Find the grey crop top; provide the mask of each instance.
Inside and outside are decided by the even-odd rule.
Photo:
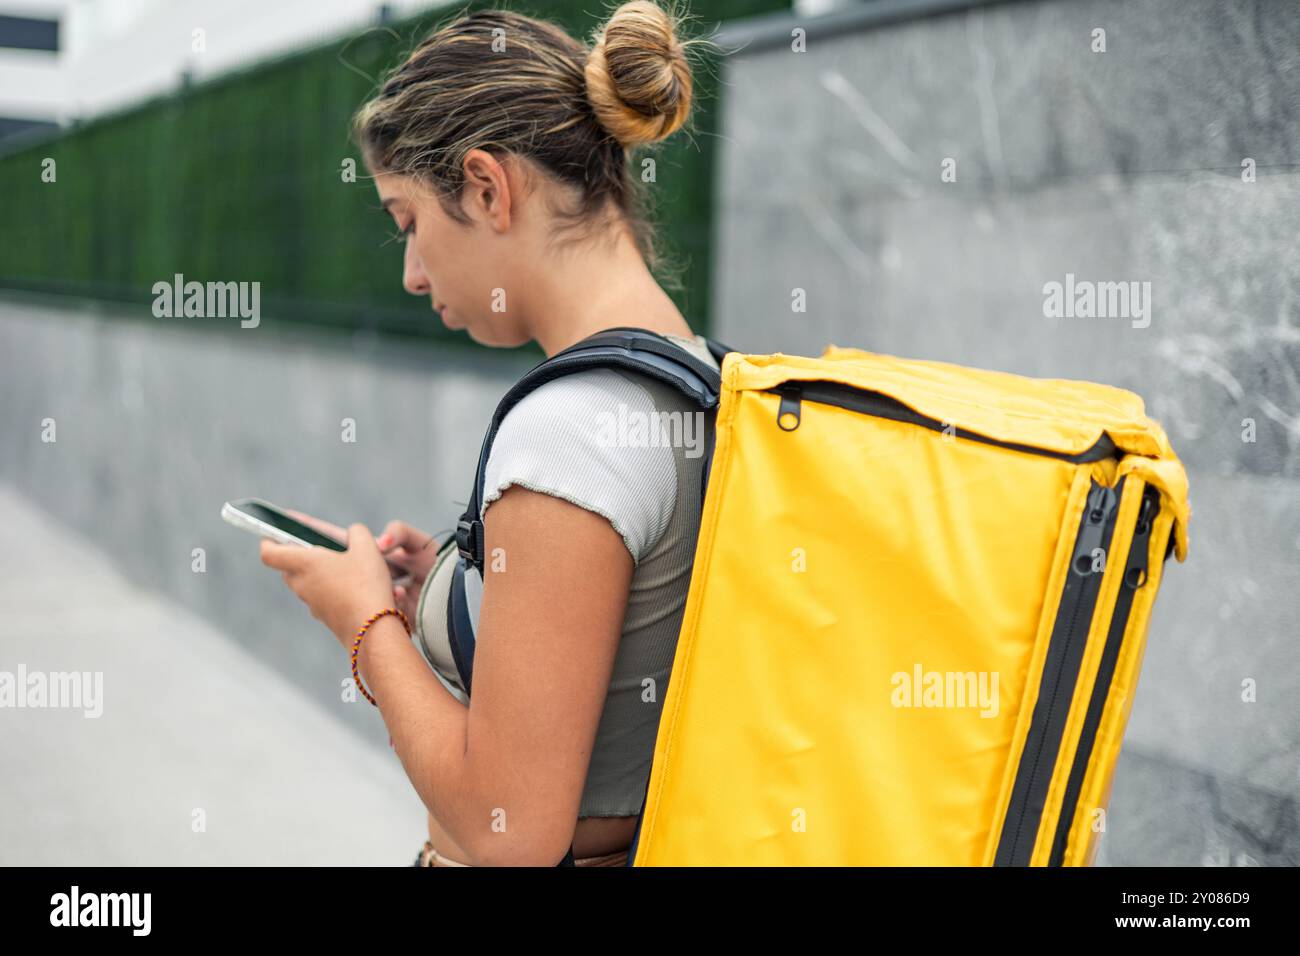
[[[606,517],[623,538],[634,562],[626,615],[580,805],[579,817],[632,817],[639,812],[649,774],[659,720],[687,596],[702,505],[700,496],[707,418],[673,387],[643,375],[610,369],[588,369],[547,382],[522,399],[503,419],[487,464],[482,514],[512,483],[560,497]],[[454,546],[445,546],[421,593],[414,639],[442,683],[464,703],[446,635],[446,604]],[[701,335],[691,339],[669,336],[717,369]]]

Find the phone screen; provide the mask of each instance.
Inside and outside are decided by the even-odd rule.
[[[345,544],[327,536],[282,513],[252,502],[245,502],[238,506],[249,515],[291,535],[309,544],[317,545],[337,551],[346,551]]]

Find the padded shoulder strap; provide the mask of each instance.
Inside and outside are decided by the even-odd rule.
[[[483,525],[479,516],[488,459],[495,436],[506,414],[524,397],[546,382],[580,370],[599,367],[621,369],[645,374],[674,386],[706,411],[716,408],[719,398],[721,381],[719,372],[679,345],[655,332],[629,327],[618,327],[599,331],[538,364],[521,378],[503,397],[495,410],[481,447],[474,485],[466,510],[457,525],[456,535],[459,554],[482,573],[484,552]],[[720,363],[731,348],[707,338],[708,349]]]
[[[717,409],[722,381],[719,372],[676,343],[654,332],[630,327],[618,327],[598,332],[538,364],[521,378],[498,403],[481,447],[474,484],[466,511],[458,523],[456,536],[459,553],[448,611],[448,629],[455,662],[467,694],[471,687],[475,637],[464,600],[463,576],[470,565],[482,575],[484,548],[483,525],[479,517],[487,462],[496,433],[507,412],[525,396],[544,383],[582,369],[604,367],[640,372],[674,386],[707,412]],[[731,348],[707,338],[707,347],[720,365]],[[558,866],[573,867],[575,857],[571,846]]]

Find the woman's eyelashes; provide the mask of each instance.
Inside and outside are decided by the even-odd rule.
[[[401,227],[400,223],[396,223],[399,227],[397,231],[391,234],[391,240],[401,243],[405,243],[409,236],[413,235],[415,226],[414,218],[405,227]]]

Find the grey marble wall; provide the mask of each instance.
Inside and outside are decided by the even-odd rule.
[[[827,342],[1033,374],[1095,379],[1140,391],[1190,468],[1193,512],[1190,561],[1171,566],[1156,611],[1099,861],[1112,864],[1300,863],[1300,653],[1296,644],[1300,577],[1300,263],[1295,252],[1300,183],[1300,5],[1275,1],[1017,2],[812,40],[807,53],[767,47],[736,55],[727,66],[716,250],[716,336],[743,350],[816,354]],[[381,747],[388,743],[373,715],[338,700],[346,656],[257,558],[256,542],[218,519],[223,500],[251,494],[377,528],[394,516],[438,530],[453,522],[490,409],[531,358],[340,340],[263,325],[200,330],[0,299],[0,479],[109,549],[133,581],[169,592],[257,653]],[[1093,281],[1151,282],[1151,322],[1044,318],[1043,286],[1070,274]],[[791,313],[792,289],[807,290],[808,312]],[[356,419],[358,442],[340,441],[342,418]],[[57,421],[58,442],[39,441],[45,417]],[[1258,703],[1241,702],[1245,678],[1258,681]],[[205,548],[207,572],[193,573],[191,550]],[[1091,51],[1095,28],[1106,30],[1106,53]],[[1255,160],[1255,182],[1242,182],[1242,159]],[[956,182],[940,180],[946,158],[956,160]],[[1241,440],[1245,419],[1254,421],[1255,442]]]
[[[1203,0],[1011,2],[813,39],[804,54],[771,44],[728,61],[717,232],[715,334],[739,350],[817,354],[828,342],[1034,375],[1098,380],[1140,392],[1189,468],[1193,512],[1189,561],[1170,566],[1156,609],[1099,861],[1114,864],[1300,864],[1300,644],[1300,255],[1300,4]],[[1048,318],[1043,287],[1069,274],[1081,280],[1150,282],[1150,318]],[[1246,678],[1258,682],[1258,702],[1241,700]],[[807,290],[807,312],[792,311],[794,289]],[[942,180],[945,159],[955,160],[956,181]],[[1093,52],[1096,29],[1105,30],[1105,52]],[[1254,160],[1254,182],[1242,181],[1245,159]]]
[[[128,579],[180,602],[247,647],[376,744],[388,748],[387,734],[367,702],[343,703],[340,682],[349,675],[347,655],[271,570],[260,564],[257,539],[222,522],[220,508],[229,499],[254,495],[344,524],[360,520],[377,532],[394,517],[431,531],[449,531],[464,506],[482,436],[498,397],[535,360],[522,353],[394,345],[279,327],[271,316],[255,328],[240,329],[238,319],[210,319],[211,328],[181,327],[166,319],[141,319],[0,299],[0,479],[112,554]],[[343,419],[355,419],[355,442],[343,441]],[[42,442],[43,422],[54,419],[56,442]],[[191,553],[203,548],[207,570],[196,574]],[[77,601],[77,581],[69,580],[65,599]],[[0,536],[8,549],[22,544]]]

